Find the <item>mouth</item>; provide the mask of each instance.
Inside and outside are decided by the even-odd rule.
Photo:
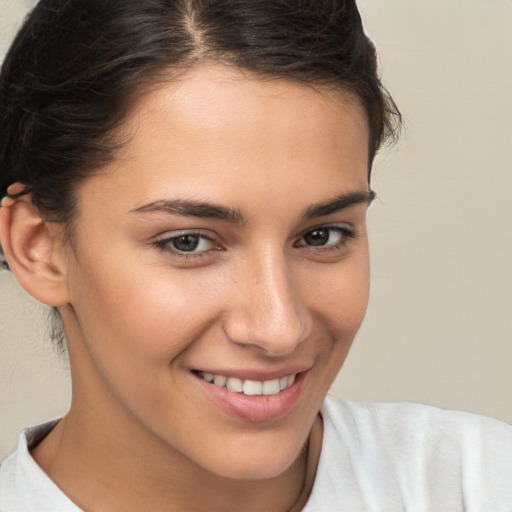
[[[257,380],[243,379],[236,377],[228,377],[221,375],[217,375],[207,372],[198,371],[194,373],[205,381],[219,387],[224,387],[231,392],[240,393],[249,396],[258,396],[262,395],[269,396],[276,395],[290,387],[295,382],[296,374],[293,374],[270,380],[260,381]]]
[[[192,374],[211,403],[216,404],[227,413],[245,421],[256,422],[268,422],[285,416],[294,408],[302,393],[303,384],[310,370],[301,371],[265,380],[257,380],[251,375],[251,380],[242,375],[233,374],[229,375],[216,374],[198,370],[192,370]]]

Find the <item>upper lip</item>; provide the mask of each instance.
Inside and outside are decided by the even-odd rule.
[[[221,375],[230,378],[238,378],[242,380],[267,381],[277,379],[291,375],[293,375],[307,371],[311,368],[311,365],[298,365],[272,370],[243,369],[219,368],[194,368],[193,371],[197,372],[210,373],[214,375]]]

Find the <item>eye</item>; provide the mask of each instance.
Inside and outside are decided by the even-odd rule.
[[[185,234],[180,236],[174,237],[171,239],[169,241],[176,250],[183,252],[201,252],[208,249],[211,241],[205,237],[197,234]]]
[[[335,226],[323,226],[311,230],[305,233],[294,245],[296,247],[304,247],[313,248],[317,247],[322,250],[337,249],[346,244],[348,240],[355,237],[355,234],[353,230],[347,227]]]
[[[155,244],[159,249],[178,255],[187,256],[189,255],[200,256],[209,251],[215,250],[217,248],[213,240],[209,237],[201,233],[191,232],[185,232],[161,240],[157,240]]]

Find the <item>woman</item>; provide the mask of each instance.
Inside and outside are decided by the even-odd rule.
[[[369,186],[372,161],[380,145],[391,135],[399,115],[377,79],[374,48],[364,35],[355,3],[348,1],[287,1],[42,0],[27,20],[5,60],[0,81],[1,241],[9,266],[22,286],[36,299],[57,309],[64,327],[72,374],[73,398],[69,412],[62,420],[24,431],[18,449],[0,468],[0,511],[149,510],[268,511],[369,510],[509,510],[512,506],[508,483],[512,476],[512,428],[493,420],[410,405],[347,404],[325,397],[364,317],[368,293],[368,253],[365,212],[374,195]]]

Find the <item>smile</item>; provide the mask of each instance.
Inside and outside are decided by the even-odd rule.
[[[231,392],[240,393],[250,396],[267,395],[275,395],[291,386],[295,380],[296,374],[294,374],[270,380],[260,381],[246,379],[246,380],[234,377],[228,377],[220,375],[215,375],[211,373],[199,371],[197,375],[207,382],[220,387],[224,387]]]

